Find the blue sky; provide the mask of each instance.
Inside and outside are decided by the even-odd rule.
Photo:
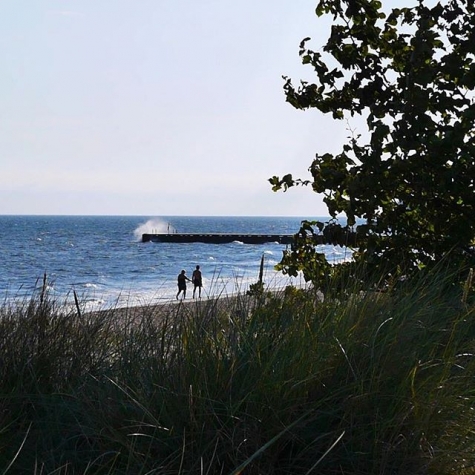
[[[292,77],[294,82],[311,77],[310,68],[302,66],[298,55],[299,41],[310,35],[313,48],[324,45],[327,23],[314,15],[316,0],[201,0],[5,0],[0,5],[0,214],[80,214],[164,216],[169,215],[316,216],[328,214],[321,198],[308,188],[291,189],[286,193],[273,193],[267,178],[288,173],[307,178],[307,170],[316,152],[338,152],[349,133],[344,122],[337,123],[315,111],[297,111],[285,102],[282,74]]]

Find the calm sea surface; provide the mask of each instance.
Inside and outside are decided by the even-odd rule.
[[[174,299],[176,292],[176,278],[181,269],[185,269],[189,277],[198,263],[204,276],[202,297],[246,291],[249,285],[257,280],[261,256],[265,256],[264,282],[270,287],[282,287],[289,283],[300,285],[301,279],[290,279],[274,271],[274,266],[280,261],[285,245],[274,243],[253,245],[236,242],[228,244],[211,244],[195,243],[187,244],[141,243],[141,234],[172,231],[194,233],[241,233],[292,234],[298,231],[302,218],[268,217],[169,217],[159,218],[124,216],[0,216],[0,301],[29,298],[35,290],[41,287],[44,274],[46,273],[50,295],[59,302],[71,303],[73,289],[88,309],[156,303]],[[321,246],[331,260],[340,260],[349,257],[341,247]],[[192,293],[189,285],[187,298],[191,298]]]

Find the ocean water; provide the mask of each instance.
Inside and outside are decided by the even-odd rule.
[[[257,281],[261,258],[264,254],[264,281],[266,286],[281,288],[288,284],[304,285],[302,277],[290,278],[274,271],[274,266],[280,261],[285,245],[274,243],[255,245],[237,242],[226,244],[185,243],[181,244],[141,242],[142,233],[174,232],[203,233],[241,233],[292,234],[298,231],[302,219],[313,219],[302,217],[203,217],[87,216],[0,216],[0,301],[6,302],[27,300],[41,287],[46,273],[49,295],[59,303],[72,304],[74,290],[84,307],[91,310],[110,307],[160,303],[174,300],[177,290],[176,277],[183,268],[189,277],[196,265],[200,265],[203,276],[202,298],[247,291],[249,284]],[[339,247],[320,246],[331,261],[338,261],[349,258],[348,251]],[[187,298],[192,298],[192,286],[188,285]]]

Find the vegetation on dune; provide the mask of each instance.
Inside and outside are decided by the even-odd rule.
[[[0,335],[2,411],[0,421],[0,467],[3,473],[82,474],[114,473],[249,474],[363,474],[471,473],[475,464],[475,440],[473,436],[475,311],[468,288],[451,286],[454,277],[441,268],[438,273],[384,293],[372,292],[361,293],[351,288],[337,292],[321,301],[313,292],[289,287],[282,292],[172,305],[163,308],[111,309],[95,314],[66,311],[44,296],[21,305],[0,308]]]
[[[285,253],[279,268],[292,275],[300,271],[314,284],[311,290],[288,288],[273,293],[266,291],[262,273],[246,295],[162,306],[83,312],[79,300],[73,309],[55,304],[43,289],[29,301],[0,306],[0,471],[10,474],[213,474],[434,475],[475,473],[474,394],[475,303],[473,285],[475,220],[474,161],[475,12],[471,1],[453,0],[427,7],[422,0],[413,8],[396,8],[386,15],[379,0],[320,0],[316,15],[332,14],[334,20],[331,35],[322,52],[306,49],[307,39],[300,44],[303,63],[311,65],[318,76],[315,85],[304,82],[296,90],[288,79],[285,86],[288,101],[297,108],[314,107],[340,120],[347,113],[365,115],[369,135],[368,144],[353,136],[339,155],[319,154],[311,165],[312,180],[294,180],[291,175],[270,179],[275,190],[305,183],[324,195],[331,217],[345,213],[349,224],[304,222],[290,250]],[[321,231],[329,243],[347,244],[348,231],[360,219],[353,262],[330,266],[310,238]],[[330,55],[330,62],[323,62],[323,53]]]

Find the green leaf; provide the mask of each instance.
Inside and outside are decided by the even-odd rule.
[[[322,195],[330,216],[346,215],[349,223],[359,225],[355,259],[381,271],[393,267],[410,274],[421,267],[428,267],[449,254],[453,262],[469,262],[475,266],[475,252],[470,251],[475,241],[475,135],[473,125],[475,121],[475,16],[471,2],[450,1],[430,8],[422,1],[385,12],[381,0],[319,0],[316,10],[317,16],[332,15],[331,35],[317,52],[304,50],[307,37],[301,44],[302,62],[314,70],[314,81],[305,81],[297,91],[287,78],[284,88],[287,101],[298,109],[313,109],[336,120],[359,114],[366,118],[366,130],[355,132],[350,121],[347,141],[335,137],[331,146],[342,153],[327,153],[322,143],[309,169],[311,180],[294,180],[290,175],[271,179],[272,190],[286,190],[291,186],[309,184],[315,192]],[[306,279],[318,281],[329,272],[303,234],[282,261],[281,268],[290,272],[303,271]],[[316,227],[327,239],[342,244],[344,236],[336,227]],[[311,233],[310,229],[303,227],[302,233]]]

